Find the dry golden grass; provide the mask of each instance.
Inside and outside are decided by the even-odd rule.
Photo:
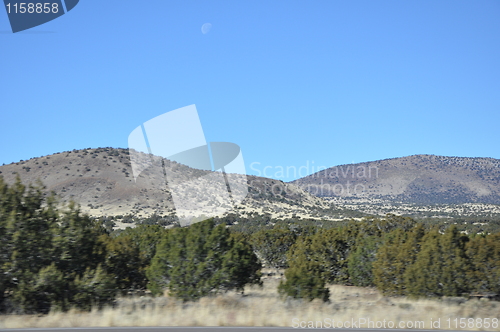
[[[88,312],[71,311],[66,313],[55,312],[44,316],[8,315],[0,316],[0,328],[55,327],[164,326],[277,326],[292,327],[295,322],[319,321],[324,323],[332,320],[344,322],[363,319],[375,322],[392,321],[396,323],[423,321],[425,329],[431,329],[430,320],[441,319],[441,329],[448,329],[446,319],[465,318],[500,318],[500,303],[476,300],[459,303],[454,301],[422,300],[411,300],[404,298],[387,298],[382,296],[375,289],[332,285],[330,289],[330,304],[319,301],[306,302],[295,300],[282,300],[278,298],[276,290],[279,280],[266,279],[263,288],[247,287],[245,295],[230,293],[216,297],[204,298],[197,302],[184,303],[168,297],[151,298],[147,297],[129,298],[120,299],[116,307]],[[500,328],[467,328],[463,330],[483,330],[500,331]]]

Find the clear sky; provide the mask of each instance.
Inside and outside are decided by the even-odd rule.
[[[127,147],[128,136],[133,129],[151,118],[187,105],[196,104],[207,141],[233,142],[241,146],[248,173],[265,175],[287,181],[295,179],[293,174],[278,174],[280,167],[303,167],[303,176],[317,166],[327,166],[420,154],[473,157],[500,157],[500,1],[289,1],[253,1],[81,0],[73,10],[57,19],[24,32],[12,34],[5,9],[0,9],[0,165],[63,151],[92,147]],[[209,31],[201,32],[205,22],[213,25]]]

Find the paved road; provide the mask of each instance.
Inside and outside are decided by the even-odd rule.
[[[52,331],[57,332],[112,332],[116,331],[131,332],[220,332],[296,332],[306,329],[286,327],[111,327],[109,328],[39,328],[17,329],[0,329],[0,332],[28,331],[37,332],[48,332]],[[387,331],[396,332],[436,332],[436,330],[399,329],[339,329],[319,328],[317,329],[307,329],[316,332],[332,332],[333,330],[336,332],[372,332],[370,331],[379,332]],[[446,332],[459,332],[447,330]]]

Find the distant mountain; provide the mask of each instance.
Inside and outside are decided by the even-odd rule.
[[[73,200],[81,205],[81,210],[94,216],[115,216],[131,214],[142,218],[154,214],[170,217],[174,212],[174,206],[170,192],[163,175],[147,169],[134,181],[128,149],[98,148],[69,151],[0,166],[0,174],[6,182],[12,184],[18,173],[24,184],[35,183],[39,178],[48,189],[54,191],[60,198],[61,204]],[[248,194],[242,203],[234,209],[227,212],[245,216],[253,214],[267,214],[279,218],[288,218],[294,216],[320,218],[330,213],[331,206],[323,200],[302,190],[295,185],[276,180],[252,176],[248,176]],[[177,178],[181,180],[189,175],[199,176],[209,172],[194,169],[163,159],[166,164],[173,163]],[[215,195],[207,195],[203,208],[198,212],[201,216],[221,208],[221,199]],[[211,188],[213,184],[203,179],[199,184],[200,188]]]
[[[450,157],[431,155],[414,155],[412,156],[337,166],[327,169],[291,182],[314,195],[321,197],[340,197],[348,199],[381,199],[386,201],[422,204],[448,204],[477,203],[500,204],[500,160],[491,158],[480,158]]]

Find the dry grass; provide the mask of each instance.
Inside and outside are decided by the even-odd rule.
[[[465,318],[499,318],[500,303],[478,300],[461,303],[452,299],[448,301],[426,300],[415,301],[404,298],[385,298],[374,289],[334,285],[330,287],[330,303],[324,303],[320,301],[304,302],[296,300],[279,300],[276,290],[279,280],[266,279],[263,288],[255,287],[247,287],[244,296],[234,293],[229,293],[222,296],[206,298],[194,303],[183,303],[168,297],[151,298],[145,297],[120,299],[116,307],[93,311],[89,313],[73,311],[65,313],[53,313],[43,316],[0,316],[0,328],[55,327],[164,326],[293,326],[294,318],[298,321],[326,321],[333,320],[342,322],[363,319],[374,321],[408,322],[423,321],[425,329],[431,329],[430,320],[441,319],[441,329],[448,329],[446,319]],[[500,331],[500,328],[490,328],[485,330]],[[464,330],[482,330],[479,328],[467,328]]]

